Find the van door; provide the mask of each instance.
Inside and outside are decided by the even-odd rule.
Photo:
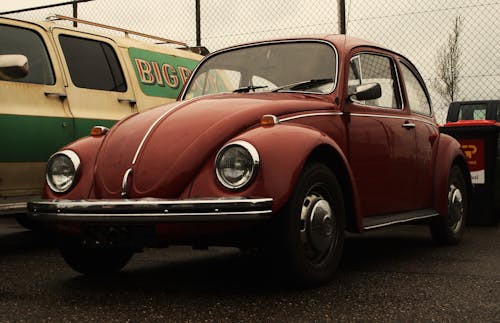
[[[68,82],[66,91],[71,112],[74,118],[75,135],[77,138],[88,135],[92,127],[96,125],[111,126],[118,120],[137,111],[134,94],[127,71],[123,70],[124,63],[117,46],[112,40],[94,35],[59,29],[54,29],[53,35],[64,64],[64,69]]]
[[[11,54],[22,54],[28,58],[29,74],[23,78],[11,80],[0,80],[0,197],[39,195],[42,187],[47,159],[62,146],[70,142],[74,135],[70,116],[65,99],[66,95],[61,71],[58,64],[57,55],[45,30],[39,25],[4,19],[0,21],[0,55]]]

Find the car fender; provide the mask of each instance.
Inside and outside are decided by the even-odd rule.
[[[81,199],[94,198],[92,190],[93,186],[95,162],[100,148],[105,137],[106,136],[89,136],[80,139],[60,149],[59,151],[68,150],[74,151],[80,159],[80,168],[76,176],[77,176],[76,182],[71,190],[65,193],[56,193],[51,190],[46,182],[42,190],[42,197],[50,199]]]
[[[435,208],[441,216],[447,216],[448,210],[447,203],[448,181],[451,168],[455,164],[460,166],[466,176],[466,182],[468,183],[469,191],[471,186],[470,176],[467,167],[467,163],[459,142],[450,136],[445,134],[440,134],[438,144],[437,151],[434,174],[434,204]]]
[[[255,179],[250,186],[238,191],[230,191],[218,183],[214,170],[215,156],[209,161],[205,165],[190,187],[183,195],[187,197],[236,196],[261,197],[273,197],[273,212],[278,212],[284,207],[292,193],[303,169],[307,162],[312,159],[323,162],[332,168],[339,180],[348,186],[349,192],[348,203],[352,204],[345,208],[353,212],[354,231],[361,230],[357,192],[351,171],[345,155],[339,144],[326,135],[310,127],[294,124],[277,124],[277,125],[254,128],[231,139],[227,143],[241,140],[249,142],[257,149],[260,159],[259,171]],[[326,156],[335,156],[337,164],[332,160],[328,160]],[[337,165],[342,170],[336,170]]]

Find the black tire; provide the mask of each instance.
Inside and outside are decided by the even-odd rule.
[[[455,164],[450,171],[447,196],[448,202],[448,216],[444,217],[440,216],[433,218],[431,222],[430,227],[432,237],[437,243],[445,245],[453,245],[458,243],[461,241],[466,221],[466,217],[468,210],[468,194],[466,182],[462,169]]]
[[[130,260],[134,253],[131,249],[125,248],[95,247],[86,247],[80,244],[71,242],[72,243],[66,243],[60,247],[61,254],[68,265],[77,272],[87,275],[97,276],[102,275],[107,275],[115,273],[122,269]]]
[[[276,223],[274,244],[275,250],[274,255],[280,262],[281,268],[294,283],[302,287],[311,287],[326,283],[332,279],[341,258],[344,243],[345,213],[342,190],[333,172],[323,164],[313,163],[306,166],[300,177],[288,203],[278,217]]]

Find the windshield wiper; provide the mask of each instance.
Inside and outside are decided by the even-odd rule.
[[[284,90],[288,90],[297,91],[309,89],[318,86],[333,82],[333,78],[324,78],[322,79],[313,79],[294,83],[285,85],[277,88],[271,91],[272,92],[278,92]]]
[[[233,93],[247,93],[251,91],[255,92],[256,88],[257,89],[267,88],[269,86],[258,86],[248,85],[250,86],[241,87],[234,90]]]

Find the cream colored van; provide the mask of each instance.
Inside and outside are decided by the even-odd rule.
[[[61,147],[78,138],[88,135],[94,125],[110,127],[118,120],[133,113],[140,112],[176,99],[188,76],[202,56],[186,49],[185,44],[153,36],[136,33],[165,43],[173,43],[183,49],[136,40],[128,37],[133,31],[77,20],[81,22],[126,33],[124,38],[66,26],[56,21],[32,22],[4,18],[0,19],[0,214],[11,214],[23,212],[27,200],[39,195],[44,179],[46,160]],[[54,16],[58,20],[75,20],[68,17]]]

